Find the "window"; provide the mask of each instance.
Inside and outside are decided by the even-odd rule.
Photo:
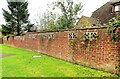
[[[120,11],[120,5],[116,5],[115,8],[115,12],[116,12]]]

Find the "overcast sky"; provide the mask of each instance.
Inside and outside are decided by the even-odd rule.
[[[57,1],[55,0],[28,0],[29,6],[28,4],[28,8],[30,15],[30,17],[29,18],[32,23],[34,23],[36,18],[37,18],[37,15],[43,13],[47,8],[47,4],[49,4],[53,2],[53,1]],[[77,0],[83,3],[84,5],[84,12],[83,10],[82,15],[89,16],[90,17],[93,11],[94,11],[99,8],[99,7],[103,5],[110,0]],[[7,10],[8,10],[7,5],[7,4],[6,0],[0,0],[0,25],[4,23],[5,23],[2,13],[2,8],[6,9]]]

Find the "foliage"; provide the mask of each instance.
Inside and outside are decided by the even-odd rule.
[[[110,27],[108,29],[108,33],[112,34],[111,35],[111,39],[115,41],[119,41],[120,37],[120,16],[116,19],[114,18],[109,21],[108,24]]]
[[[53,12],[49,12],[48,16],[47,17],[47,24],[46,22],[47,26],[47,29],[52,30],[56,29],[56,25],[55,22],[56,16]]]
[[[42,19],[41,16],[37,22],[37,24],[42,28],[40,29],[49,30],[53,30],[66,29],[70,29],[74,27],[74,24],[77,19],[78,19],[77,15],[78,15],[82,12],[82,8],[83,6],[79,1],[76,5],[74,1],[73,3],[73,0],[65,0],[63,1],[56,1],[52,3],[49,7],[49,8],[53,10],[49,11],[42,16]],[[57,8],[57,12],[56,10]]]
[[[75,63],[74,54],[75,46],[77,42],[74,38],[74,40],[72,39],[70,39],[70,43],[72,51],[71,54],[72,52],[72,62]]]
[[[27,32],[35,32],[37,29],[38,28],[33,25],[35,24],[30,23],[30,22],[29,20],[27,26],[23,27],[25,28],[26,31],[27,29]]]
[[[52,4],[54,5],[53,9],[57,8],[61,10],[61,15],[58,19],[57,21],[57,25],[59,28],[57,29],[70,29],[74,27],[74,24],[77,18],[78,18],[77,15],[80,14],[83,6],[82,4],[78,2],[76,5],[73,1],[74,0],[66,0],[62,1],[57,1]]]
[[[25,28],[29,28],[29,25],[32,27],[32,24],[30,25],[28,19],[29,16],[27,6],[28,6],[28,2],[27,2],[24,0],[17,2],[19,1],[15,0],[13,3],[12,0],[7,0],[8,6],[9,11],[4,10],[6,9],[2,9],[3,11],[3,15],[6,22],[6,24],[4,25],[2,25],[2,29],[4,29],[2,31],[3,35],[13,34],[12,35],[15,33],[17,34],[15,35],[21,35],[24,31],[29,30]]]
[[[68,62],[51,57],[44,55],[43,55],[39,53],[26,50],[22,49],[15,48],[10,46],[4,45],[0,45],[1,46],[3,47],[1,48],[0,49],[5,54],[15,54],[15,55],[3,58],[0,59],[1,61],[2,59],[2,77],[106,77],[104,76],[109,77],[116,77],[116,75],[106,72],[93,69],[78,65],[73,64]],[[42,56],[39,58],[32,58],[32,56]]]
[[[2,35],[7,36],[5,35],[10,35],[14,34],[14,27],[7,24],[5,25],[3,24],[1,25],[2,29]]]
[[[120,50],[120,15],[117,19],[115,18],[111,19],[108,23],[109,27],[110,26],[107,31],[108,31],[109,34],[110,32],[111,38],[115,43],[116,41],[116,46],[118,47],[116,47],[119,52]],[[116,68],[117,69],[120,71],[120,63],[119,64]],[[120,61],[120,59],[119,61],[118,59],[119,63]],[[120,76],[120,75],[119,74],[119,76]]]
[[[96,41],[98,38],[98,37],[97,33],[92,32],[88,33],[90,32],[86,33],[85,33],[83,37],[83,42],[82,40],[83,44],[86,44],[87,41],[88,43],[87,47],[88,45],[88,52],[90,55],[90,51],[91,43],[92,41]]]
[[[56,16],[53,12],[46,11],[48,12],[44,13],[42,17],[38,16],[39,18],[40,19],[36,20],[37,25],[39,26],[41,30],[52,30],[56,28],[55,26],[55,22]]]
[[[72,47],[72,53],[74,56],[75,45],[76,45],[78,41],[82,41],[79,43],[82,43],[78,45],[78,49],[80,49],[82,46],[79,45],[87,45],[88,49],[88,53],[90,54],[90,50],[91,44],[92,41],[96,41],[98,38],[98,37],[97,33],[91,32],[87,32],[83,34],[84,35],[78,36],[78,37],[74,39],[70,39],[70,43]]]
[[[2,28],[0,28],[0,32],[2,32]]]
[[[0,37],[2,37],[2,28],[0,28]]]

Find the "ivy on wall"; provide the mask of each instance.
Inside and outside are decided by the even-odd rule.
[[[120,41],[120,16],[116,19],[114,18],[109,21],[108,24],[110,27],[108,27],[107,32],[111,35],[111,39],[114,41],[119,41],[120,43],[119,39]]]
[[[88,52],[90,55],[90,51],[91,43],[92,41],[96,41],[98,37],[97,32],[85,32],[83,38],[82,44],[86,44],[87,40],[88,41],[88,45],[87,43],[88,48]]]
[[[69,34],[68,35],[69,41],[70,39],[70,44],[72,47],[72,60],[75,64],[74,60],[74,56],[75,46],[78,41],[81,41],[81,44],[85,45],[86,43],[88,48],[88,53],[90,54],[91,41],[95,41],[94,40],[96,41],[98,37],[97,32],[86,32],[81,36],[79,36],[73,33]],[[78,46],[79,51],[80,49],[82,46],[81,47],[79,43]],[[70,37],[74,37],[75,38],[70,38]],[[87,42],[88,42],[88,43],[87,44]]]
[[[117,51],[120,51],[120,15],[118,18],[114,18],[109,21],[108,24],[110,27],[108,27],[107,31],[111,36],[111,40],[115,42],[117,47],[116,48]],[[119,58],[118,62],[119,60],[119,65],[117,67],[116,65],[116,70],[117,68],[120,72],[120,58]],[[120,75],[119,74],[119,76],[120,76]]]

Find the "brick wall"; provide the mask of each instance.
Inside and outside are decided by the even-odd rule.
[[[79,29],[68,30],[60,31],[51,31],[45,32],[27,33],[26,35],[22,36],[14,36],[7,39],[8,38],[4,38],[3,40],[3,43],[6,44],[21,48],[29,49],[29,50],[41,52],[41,53],[45,54],[58,58],[71,62],[77,63],[78,64],[101,70],[108,71],[114,73],[120,73],[116,68],[118,65],[120,61],[120,51],[118,50],[116,50],[116,46],[115,42],[114,42],[110,40],[110,36],[107,32],[106,34],[106,27],[101,27],[103,28],[97,28]],[[84,44],[83,45],[81,39],[78,39],[81,36],[82,36],[87,32],[93,32],[97,33],[98,37],[98,38],[96,41],[94,40],[90,42],[90,48],[88,48],[88,42],[87,42]],[[77,39],[77,40],[74,46],[71,45],[70,40],[71,40],[75,41],[76,39]],[[74,36],[75,38],[69,38],[69,37],[73,37],[72,34],[76,35]],[[71,33],[71,36],[70,35]]]
[[[0,44],[4,43],[3,42],[3,40],[1,36],[0,38]]]

